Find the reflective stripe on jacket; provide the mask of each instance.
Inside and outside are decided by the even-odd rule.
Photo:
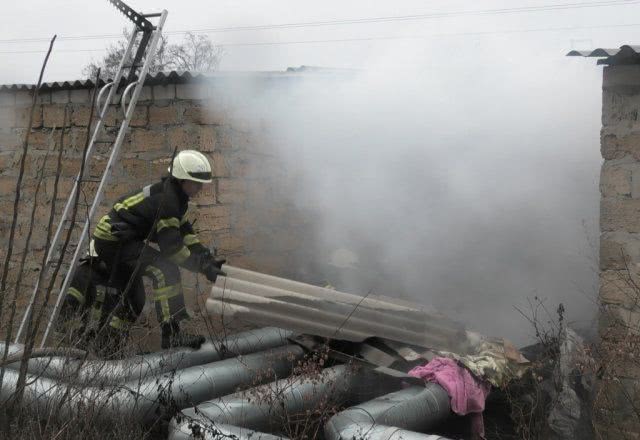
[[[94,237],[108,241],[120,241],[112,229],[113,224],[124,223],[134,230],[136,239],[143,240],[147,239],[158,244],[162,253],[175,263],[195,271],[199,270],[197,258],[192,254],[201,254],[207,250],[199,241],[186,217],[189,198],[183,191],[176,179],[169,177],[122,197],[116,201],[109,213],[101,218],[94,231]]]

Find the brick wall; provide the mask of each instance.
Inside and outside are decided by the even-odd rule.
[[[604,68],[601,149],[604,160],[601,173],[601,206],[600,293],[601,311],[599,325],[599,333],[601,337],[601,351],[599,355],[602,362],[602,374],[595,400],[596,429],[602,438],[621,439],[640,438],[640,420],[637,409],[640,404],[640,284],[640,123],[638,116],[640,109],[640,66],[610,66]]]
[[[232,110],[221,95],[214,93],[221,85],[213,83],[155,85],[144,88],[111,181],[105,193],[105,201],[97,217],[101,216],[118,196],[155,181],[166,172],[173,149],[195,148],[206,154],[214,162],[214,181],[193,202],[192,206],[201,240],[216,247],[232,264],[279,275],[294,276],[297,254],[305,235],[304,215],[293,207],[283,194],[288,181],[287,171],[280,165],[259,123],[243,118],[241,113]],[[20,310],[31,291],[45,247],[46,227],[52,201],[57,155],[63,124],[64,130],[63,164],[56,211],[59,215],[79,169],[89,115],[89,90],[50,90],[40,94],[31,130],[28,153],[10,281],[14,281],[18,262],[23,251],[39,173],[44,170],[43,188],[37,200],[33,235],[28,253],[26,274],[18,302]],[[29,91],[1,91],[0,96],[0,207],[0,234],[7,243],[23,140],[26,133],[31,96]],[[91,200],[108,156],[110,144],[115,138],[122,113],[119,107],[112,106],[105,119],[105,131],[89,169],[88,182],[83,183],[82,200]],[[193,286],[196,278],[185,273],[185,286]],[[82,220],[85,205],[81,203],[79,216]],[[6,250],[6,244],[0,251],[3,261]],[[64,123],[65,107],[68,113],[68,121]]]

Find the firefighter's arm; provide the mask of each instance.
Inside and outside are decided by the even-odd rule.
[[[227,275],[220,269],[227,260],[216,258],[215,255],[215,249],[213,253],[199,241],[198,237],[193,228],[193,223],[189,222],[185,216],[181,221],[180,230],[183,240],[184,245],[189,249],[193,258],[199,258],[200,260],[199,264],[200,270],[210,281],[214,281],[218,275]]]
[[[165,255],[173,262],[191,271],[202,273],[211,281],[215,281],[216,276],[222,273],[219,266],[209,251],[199,242],[194,234],[187,234],[187,240],[191,241],[191,246],[185,245],[185,239],[181,231],[181,218],[166,214],[158,219],[156,226],[157,241],[161,251]],[[185,226],[185,229],[190,228]]]
[[[192,223],[187,220],[186,215],[181,219],[180,226],[180,231],[184,245],[187,246],[192,253],[203,254],[210,252],[200,241],[197,235],[194,230]]]
[[[191,252],[189,248],[184,242],[181,230],[182,215],[174,205],[179,205],[168,200],[164,204],[158,212],[155,227],[156,239],[162,254],[171,261],[191,271],[200,272],[201,263],[199,254]]]

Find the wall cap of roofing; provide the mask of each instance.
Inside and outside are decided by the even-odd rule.
[[[192,83],[211,81],[217,78],[245,78],[249,79],[299,77],[306,76],[342,76],[355,74],[359,70],[351,69],[328,68],[309,66],[301,66],[299,67],[290,67],[283,71],[268,71],[262,72],[240,71],[214,72],[176,71],[160,72],[148,75],[145,81],[145,86]],[[42,84],[40,91],[87,89],[95,88],[95,81],[90,79],[83,80],[46,82]],[[16,84],[0,84],[0,91],[27,91],[35,89],[35,84]],[[105,81],[101,79],[99,86],[105,85]]]
[[[602,65],[625,65],[640,64],[640,45],[623,45],[616,49],[600,48],[592,50],[573,50],[568,52],[566,56],[574,56],[598,58],[597,64]]]

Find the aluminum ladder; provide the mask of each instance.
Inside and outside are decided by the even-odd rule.
[[[168,13],[165,9],[161,13],[139,14],[120,0],[108,0],[126,16],[134,25],[127,47],[114,78],[101,88],[95,101],[95,106],[100,109],[96,123],[85,154],[84,171],[88,170],[90,158],[104,124],[104,119],[111,104],[117,96],[123,78],[125,87],[121,95],[121,103],[124,116],[113,144],[109,158],[85,221],[66,275],[64,279],[40,344],[41,349],[45,344],[57,317],[62,300],[73,278],[76,266],[82,251],[86,252],[85,241],[88,237],[90,224],[103,198],[105,188],[110,178],[113,165],[118,159],[120,150],[128,130],[137,102],[157,49]],[[48,250],[43,271],[48,271],[54,261],[64,226],[72,209],[79,186],[81,173],[78,173],[62,214],[61,219]],[[39,288],[39,276],[14,341],[19,344],[34,308]],[[127,65],[134,51],[139,36],[140,40],[131,64]],[[100,101],[106,92],[107,96],[101,108]],[[156,24],[151,23],[150,18],[159,18]],[[127,106],[126,98],[129,93],[131,95]],[[92,121],[88,121],[90,130]]]

